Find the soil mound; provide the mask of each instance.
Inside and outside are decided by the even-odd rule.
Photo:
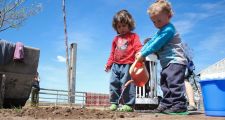
[[[0,109],[0,116],[5,117],[29,117],[37,119],[50,119],[48,118],[55,119],[108,119],[127,118],[133,118],[138,116],[138,114],[134,112],[129,112],[131,113],[125,112],[115,112],[107,110],[89,109],[83,108],[85,109],[80,108],[68,107],[38,107],[36,108],[31,108],[13,109]]]

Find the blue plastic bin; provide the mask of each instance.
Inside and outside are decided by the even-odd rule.
[[[199,81],[201,86],[203,101],[205,113],[205,115],[210,116],[224,116],[225,118],[225,78],[223,79],[219,79],[203,80]]]

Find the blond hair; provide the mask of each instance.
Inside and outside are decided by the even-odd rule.
[[[169,2],[166,0],[158,0],[154,3],[148,8],[147,13],[151,15],[152,16],[153,16],[160,13],[165,13],[169,15],[171,18],[173,14],[172,8],[170,2]]]

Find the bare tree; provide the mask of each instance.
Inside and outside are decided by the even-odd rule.
[[[72,91],[70,77],[70,67],[69,63],[70,65],[69,61],[69,57],[68,42],[68,37],[67,30],[66,15],[66,9],[65,0],[62,0],[62,9],[63,15],[64,25],[64,29],[65,41],[64,39],[65,43],[66,53],[66,58],[67,72],[68,89],[69,93],[68,94],[68,101],[70,104],[70,106],[72,102],[71,100],[72,98],[71,97],[72,93],[71,95]]]
[[[0,32],[4,31],[11,28],[16,28],[20,27],[25,20],[29,17],[36,14],[42,9],[42,5],[40,4],[33,4],[29,7],[25,7],[24,2],[25,4],[26,0],[0,0]]]

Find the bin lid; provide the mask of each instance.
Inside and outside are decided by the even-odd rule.
[[[199,80],[199,82],[203,82],[216,81],[225,81],[225,78],[213,78],[209,79],[205,79]]]

